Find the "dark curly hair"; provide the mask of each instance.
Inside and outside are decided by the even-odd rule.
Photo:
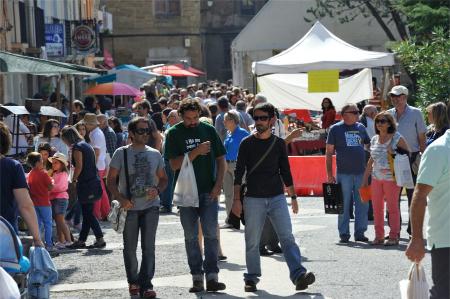
[[[178,111],[181,116],[187,111],[196,111],[200,114],[202,111],[199,101],[194,99],[189,98],[185,98],[187,99],[182,100],[179,107]]]
[[[0,122],[0,153],[1,155],[5,155],[9,152],[12,142],[11,135],[8,127],[7,126],[7,125],[2,122]]]

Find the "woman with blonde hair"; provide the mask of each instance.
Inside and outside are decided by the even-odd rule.
[[[362,186],[368,186],[368,176],[372,174],[371,187],[372,202],[374,215],[375,237],[372,243],[374,245],[383,245],[388,246],[397,245],[399,241],[400,225],[400,214],[398,202],[399,198],[400,188],[396,183],[392,165],[389,156],[398,153],[402,154],[410,152],[409,147],[405,140],[396,129],[396,123],[392,115],[387,112],[381,112],[374,118],[376,135],[371,139],[370,148],[370,156],[363,178]],[[384,242],[384,203],[385,199],[389,216],[389,224],[390,228],[389,239]]]
[[[449,121],[447,112],[447,106],[442,102],[437,102],[439,103],[434,103],[430,105],[426,108],[428,116],[428,121],[431,126],[430,130],[426,134],[426,139],[427,137],[426,144],[427,146],[435,140],[444,134],[449,127]]]

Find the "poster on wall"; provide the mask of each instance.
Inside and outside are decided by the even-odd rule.
[[[45,45],[48,58],[49,57],[64,57],[64,24],[45,24]]]

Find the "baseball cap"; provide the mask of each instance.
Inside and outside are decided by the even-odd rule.
[[[408,90],[405,86],[399,85],[395,86],[394,86],[389,93],[397,96],[404,94],[404,95],[408,95]]]

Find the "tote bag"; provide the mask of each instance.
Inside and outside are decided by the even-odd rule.
[[[173,204],[182,207],[199,207],[199,199],[197,186],[195,174],[194,169],[192,163],[189,158],[188,154],[186,153],[183,160],[177,181],[174,189],[173,198]]]
[[[341,184],[337,183],[323,183],[323,189],[324,203],[325,213],[328,214],[343,214],[343,198]]]
[[[403,280],[399,282],[399,284],[401,295],[401,299],[429,299],[429,288],[425,274],[424,267],[420,264],[413,263],[408,274],[408,279]]]
[[[398,154],[398,152],[395,156],[394,161],[394,168],[396,183],[397,181],[397,186],[409,188],[407,189],[413,189],[414,185],[412,176],[410,163],[409,156],[405,154]]]

